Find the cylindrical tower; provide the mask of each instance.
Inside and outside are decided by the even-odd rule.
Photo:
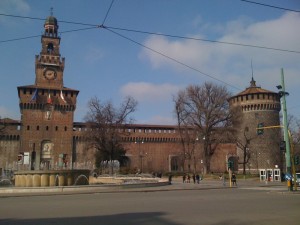
[[[261,170],[270,170],[276,168],[282,168],[282,163],[280,149],[280,128],[264,128],[260,134],[257,129],[258,125],[265,127],[278,126],[280,125],[279,113],[280,109],[280,98],[279,94],[274,92],[263,89],[257,86],[252,76],[250,86],[243,91],[232,97],[229,100],[230,107],[238,107],[242,113],[241,118],[236,125],[237,135],[236,134],[237,142],[237,150],[239,161],[239,171],[241,171],[245,168],[246,172],[251,173],[257,173]]]

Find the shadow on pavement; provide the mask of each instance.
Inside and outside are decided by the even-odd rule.
[[[102,216],[79,217],[65,218],[46,218],[38,219],[40,218],[34,219],[1,219],[0,224],[11,225],[15,225],[19,224],[26,225],[68,225],[66,224],[73,225],[97,225],[101,224],[110,225],[116,225],[120,224],[125,225],[133,225],[137,224],[150,225],[181,225],[183,224],[176,223],[162,217],[166,214],[159,212],[147,212],[145,213],[133,213],[117,214]]]

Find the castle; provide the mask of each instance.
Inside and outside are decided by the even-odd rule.
[[[31,85],[18,87],[19,104],[21,115],[20,121],[8,119],[1,119],[5,126],[5,132],[1,135],[0,144],[0,166],[2,173],[9,170],[36,170],[68,167],[72,168],[79,167],[93,169],[95,150],[87,148],[83,135],[87,124],[80,122],[74,122],[74,112],[76,108],[76,99],[79,93],[76,89],[64,87],[64,75],[65,59],[60,56],[60,38],[58,34],[58,20],[51,14],[44,23],[44,33],[41,38],[41,53],[35,57],[35,83]],[[280,140],[280,130],[265,130],[263,135],[256,135],[257,124],[262,123],[266,126],[279,125],[280,98],[278,93],[265,90],[257,86],[253,77],[247,89],[229,99],[230,106],[242,108],[243,115],[243,122],[238,125],[240,146],[236,143],[220,143],[211,159],[211,172],[222,173],[228,170],[228,161],[234,162],[234,171],[239,172],[244,168],[240,162],[244,159],[245,170],[250,173],[260,173],[265,176],[271,173],[273,177],[281,171],[283,167],[282,156],[279,150]],[[127,150],[126,155],[129,159],[128,168],[138,170],[142,172],[159,172],[164,173],[169,172],[192,171],[191,162],[188,158],[183,166],[182,161],[183,155],[177,126],[163,125],[132,124],[123,129],[130,135],[122,136],[122,142]],[[203,147],[203,143],[199,141],[196,146],[196,163],[195,167],[196,172],[203,172],[203,156],[200,151]]]

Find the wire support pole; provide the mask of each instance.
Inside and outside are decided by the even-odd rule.
[[[291,173],[291,169],[290,144],[289,136],[288,131],[287,114],[286,99],[284,77],[284,73],[282,68],[281,71],[281,78],[282,94],[283,92],[282,99],[283,117],[284,138],[284,140],[286,144],[286,167],[287,173]]]

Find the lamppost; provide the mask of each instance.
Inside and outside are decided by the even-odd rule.
[[[142,174],[143,170],[143,154],[141,150],[141,146],[140,145],[144,143],[143,139],[137,138],[135,142],[135,144],[138,144],[139,160],[140,160],[140,171]]]
[[[288,132],[287,117],[286,97],[286,95],[289,95],[289,92],[285,92],[284,73],[282,68],[281,71],[281,85],[278,85],[277,88],[282,91],[279,91],[280,98],[281,96],[281,100],[283,119],[284,136],[284,140],[286,145],[286,152],[285,156],[286,160],[286,171],[287,175],[291,175],[291,164],[290,145],[289,136]],[[289,183],[292,181],[288,181],[288,186],[289,190],[292,190],[292,185]]]

